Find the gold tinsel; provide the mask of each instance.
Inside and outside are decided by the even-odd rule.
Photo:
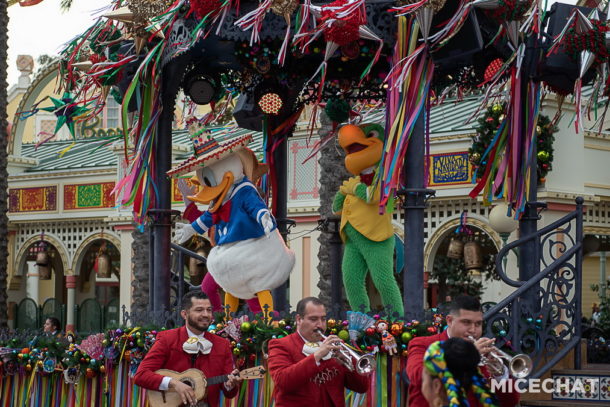
[[[172,0],[129,0],[127,4],[128,8],[134,15],[134,22],[139,23],[147,24],[150,19],[163,13],[173,2]]]
[[[273,13],[277,15],[286,17],[291,15],[296,10],[299,5],[299,0],[272,0],[270,7]]]

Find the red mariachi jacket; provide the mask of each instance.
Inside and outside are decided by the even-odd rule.
[[[234,368],[232,354],[229,341],[216,335],[205,332],[204,337],[213,343],[211,352],[207,355],[199,354],[194,356],[184,352],[182,347],[188,336],[185,326],[175,329],[159,332],[154,344],[139,366],[135,376],[135,383],[139,386],[151,390],[157,390],[164,376],[153,373],[159,369],[168,369],[181,372],[194,367],[202,371],[207,378],[231,373]],[[208,386],[205,401],[212,407],[219,406],[219,398],[221,388],[226,398],[232,398],[237,394],[238,390],[237,386],[230,391],[226,391],[223,384]]]
[[[369,387],[369,378],[350,371],[334,359],[322,360],[318,366],[313,355],[305,356],[302,352],[304,341],[298,333],[293,333],[283,338],[271,340],[269,344],[268,370],[275,384],[274,389],[275,407],[336,407],[345,405],[344,387],[360,393],[368,392]]]
[[[425,337],[418,337],[413,339],[409,342],[408,353],[408,357],[406,370],[410,383],[408,389],[408,407],[430,407],[421,391],[422,379],[423,360],[425,352],[430,345],[437,341],[443,341],[448,339],[448,334],[446,330],[441,333],[436,335]],[[506,393],[496,392],[495,395],[501,407],[514,407],[519,401],[519,394],[515,392],[513,393]],[[480,405],[475,395],[470,392],[468,394],[468,401],[471,407],[479,407]],[[483,366],[481,370],[485,377],[490,377]]]

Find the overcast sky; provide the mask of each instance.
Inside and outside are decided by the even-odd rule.
[[[33,56],[35,60],[40,55],[45,54],[56,55],[64,44],[93,24],[96,16],[100,14],[99,10],[106,7],[110,4],[110,0],[73,0],[72,9],[68,12],[62,12],[59,7],[61,0],[45,0],[37,5],[29,7],[21,7],[17,5],[9,7],[9,64],[8,81],[9,87],[17,82],[19,73],[15,66],[16,56],[22,54],[28,54]],[[576,0],[563,0],[564,3],[576,4]],[[555,2],[551,0],[549,5]]]
[[[9,87],[17,82],[19,73],[15,65],[17,55],[26,54],[31,55],[36,59],[40,55],[46,54],[55,55],[61,50],[62,46],[76,35],[83,32],[95,21],[95,17],[100,9],[106,7],[110,4],[110,0],[74,0],[72,8],[69,12],[61,12],[60,7],[61,0],[45,0],[37,5],[28,7],[23,7],[16,5],[9,7],[9,40],[8,81]]]

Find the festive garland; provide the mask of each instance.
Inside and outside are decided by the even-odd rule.
[[[475,128],[476,134],[473,138],[473,143],[469,150],[470,160],[474,167],[474,179],[479,179],[485,172],[488,161],[481,160],[505,117],[506,107],[502,104],[495,104],[488,108],[484,116],[478,119],[478,124]],[[553,144],[555,139],[554,134],[558,129],[546,115],[539,115],[538,122],[536,127],[537,141],[537,173],[539,182],[544,182],[547,174],[552,168],[552,163],[554,158],[554,154]]]
[[[74,335],[58,336],[46,336],[42,334],[26,338],[15,336],[9,340],[0,342],[0,375],[35,370],[42,374],[49,374],[57,371],[78,375],[83,373],[88,379],[104,373],[123,361],[129,362],[133,374],[154,343],[158,332],[165,329],[146,329],[137,327],[128,329],[119,328],[88,336],[80,341],[74,340]],[[220,317],[208,327],[208,331],[228,339],[238,367],[252,366],[260,354],[266,355],[269,340],[286,336],[294,332],[295,326],[293,317],[289,317],[268,323],[258,316],[251,320],[247,316],[226,320]],[[434,314],[432,321],[421,322],[414,320],[407,323],[396,321],[390,323],[381,319],[380,315],[374,315],[370,320],[374,322],[387,322],[388,330],[394,337],[401,355],[406,358],[408,342],[414,337],[434,335],[443,329],[443,317],[439,314]],[[327,323],[328,327],[326,334],[334,334],[364,352],[388,352],[383,346],[382,333],[372,325],[361,329],[356,340],[349,321],[329,319]]]

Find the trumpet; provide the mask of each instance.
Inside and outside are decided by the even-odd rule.
[[[480,365],[486,365],[491,371],[490,373],[498,375],[503,373],[503,366],[507,366],[511,375],[516,378],[519,379],[527,377],[532,371],[533,363],[530,357],[526,354],[509,355],[509,354],[494,346],[492,350],[488,355],[481,355]],[[471,336],[468,337],[475,343],[475,339]]]
[[[337,341],[336,345],[342,347],[338,352],[333,352],[333,356],[349,370],[354,372],[354,368],[358,374],[364,375],[372,372],[375,368],[375,358],[370,354],[366,354],[362,355],[356,352],[342,341]],[[318,328],[317,332],[319,333],[323,340],[327,339],[322,330]]]

